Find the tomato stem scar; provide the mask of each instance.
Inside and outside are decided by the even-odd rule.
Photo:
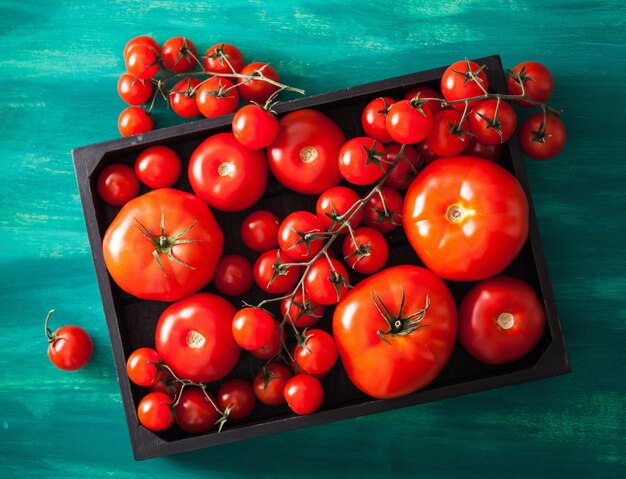
[[[307,147],[303,147],[300,151],[300,159],[305,163],[310,163],[314,161],[317,157],[318,156],[318,152],[316,148],[309,146],[305,146]]]
[[[446,217],[450,223],[458,223],[462,222],[465,218],[467,214],[466,210],[460,205],[456,204],[449,206],[446,212]]]
[[[513,327],[515,322],[514,319],[514,315],[508,312],[503,312],[498,315],[496,322],[501,329],[506,330],[507,330]]]

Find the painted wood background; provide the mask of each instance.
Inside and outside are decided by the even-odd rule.
[[[435,0],[383,2],[377,1],[240,1],[218,2],[102,0],[24,2],[1,0],[0,5],[0,166],[0,471],[0,477],[96,478],[211,477],[389,477],[623,477],[626,470],[626,256],[624,252],[625,133],[623,84],[626,77],[626,3],[618,1],[509,0],[442,2]],[[132,457],[70,156],[71,148],[117,137],[116,118],[123,105],[116,92],[116,81],[123,68],[121,51],[128,38],[146,32],[162,42],[174,35],[188,36],[202,49],[220,41],[238,43],[247,58],[268,61],[276,66],[286,82],[307,89],[312,94],[443,65],[462,58],[499,53],[507,67],[531,58],[548,64],[555,76],[556,88],[551,103],[563,108],[569,139],[563,154],[552,162],[526,162],[573,372],[566,376],[186,454],[136,463]],[[92,333],[97,348],[90,366],[78,373],[64,373],[51,367],[44,352],[43,318],[50,307],[58,308],[53,324],[80,324]],[[157,118],[161,126],[178,121],[165,112]]]

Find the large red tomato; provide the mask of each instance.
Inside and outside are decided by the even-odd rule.
[[[223,248],[223,234],[209,207],[196,196],[174,189],[163,188],[151,191],[126,203],[106,231],[103,241],[103,253],[106,266],[112,278],[124,291],[143,299],[165,301],[175,301],[200,289],[212,279]]]
[[[344,135],[338,125],[325,115],[317,111],[309,109],[302,109],[285,115],[279,122],[280,127],[278,137],[267,149],[268,158],[270,169],[278,181],[291,190],[304,194],[318,194],[329,188],[338,184],[342,178],[339,170],[338,161],[339,152],[345,141]]]
[[[528,203],[522,187],[513,175],[491,161],[469,156],[460,156],[452,158],[442,158],[428,165],[417,177],[408,190],[404,204],[403,225],[409,241],[427,267],[443,278],[458,281],[471,281],[483,279],[501,272],[519,253],[528,235]]]
[[[199,382],[210,382],[223,378],[233,369],[239,358],[241,350],[232,336],[232,321],[236,311],[229,302],[217,295],[206,293],[197,293],[174,303],[164,310],[157,323],[155,337],[156,349],[164,363],[168,365],[179,378]]]
[[[405,396],[425,386],[435,379],[447,362],[452,352],[456,337],[457,319],[455,302],[445,283],[431,272],[418,266],[404,265],[386,269],[360,282],[340,302],[335,311],[333,319],[333,333],[344,368],[354,385],[370,396],[383,399]]]

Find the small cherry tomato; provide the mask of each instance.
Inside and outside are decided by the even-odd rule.
[[[192,41],[183,37],[174,37],[167,40],[163,45],[161,49],[161,56],[163,64],[168,70],[179,73],[189,71],[196,65],[198,57],[198,53],[196,48]]]
[[[316,204],[316,213],[326,231],[337,231],[341,226],[344,220],[351,216],[350,225],[354,228],[360,224],[363,218],[363,212],[362,208],[352,216],[352,212],[356,209],[355,205],[360,199],[358,194],[353,190],[344,186],[336,186],[326,190],[320,195]],[[345,228],[341,231],[341,234],[347,234],[349,229]]]
[[[447,68],[441,78],[441,90],[444,97],[447,101],[456,101],[483,95],[488,89],[488,79],[483,67],[473,62],[466,59],[454,63]],[[451,107],[462,113],[465,108],[465,102],[460,102],[451,105]],[[472,109],[478,102],[478,101],[470,101],[468,108]]]
[[[166,372],[161,379],[151,386],[147,387],[148,391],[153,392],[161,392],[166,394],[174,400],[180,392],[182,388],[182,383],[178,381],[170,374]]]
[[[287,367],[280,363],[272,362],[262,368],[254,378],[253,385],[254,394],[260,402],[267,405],[276,406],[284,403],[286,399],[284,394],[285,386],[293,376],[292,372]]]
[[[155,76],[159,69],[158,58],[158,52],[151,46],[147,44],[135,44],[130,47],[125,58],[125,63],[127,71],[135,78],[143,80],[148,80]]]
[[[420,157],[424,162],[425,164],[429,164],[441,157],[433,152],[425,141],[422,141],[415,145],[418,153]]]
[[[217,396],[218,406],[220,410],[225,411],[228,409],[228,418],[235,420],[243,419],[248,416],[253,412],[256,402],[256,398],[252,386],[247,382],[241,379],[234,378],[223,383],[218,392]]]
[[[517,123],[517,116],[512,106],[504,100],[499,102],[495,99],[488,99],[482,101],[475,106],[471,111],[468,118],[468,129],[480,143],[487,145],[494,145],[503,143],[509,140],[514,133]]]
[[[277,356],[285,340],[284,330],[280,326],[280,322],[274,319],[274,327],[272,337],[266,344],[259,348],[250,351],[251,355],[257,358],[266,360],[271,359]]]
[[[238,311],[233,318],[232,323],[232,330],[233,336],[238,345],[247,350],[254,350],[260,348],[269,342],[272,338],[274,331],[274,318],[269,312],[263,309],[254,307],[246,307]]]
[[[539,62],[530,61],[519,64],[511,70],[507,82],[508,92],[513,95],[522,95],[521,82],[524,87],[524,92],[529,98],[538,102],[545,103],[550,97],[553,91],[554,82],[553,77],[549,69]],[[525,101],[515,100],[515,103],[524,107],[532,107],[533,105]]]
[[[161,53],[160,47],[156,40],[150,36],[144,35],[139,36],[135,37],[128,41],[125,46],[123,52],[123,57],[125,60],[131,47],[138,44],[145,44],[149,46],[154,50],[157,55]]]
[[[307,328],[318,322],[323,316],[325,307],[304,296],[300,287],[295,293],[293,299],[289,298],[284,298],[281,302],[281,312],[283,317],[288,315],[288,320],[298,328]]]
[[[293,288],[299,279],[301,270],[300,266],[292,266],[286,267],[285,263],[293,262],[291,258],[287,257],[277,249],[272,249],[261,254],[257,259],[254,266],[254,278],[256,283],[263,291],[273,294],[283,293]]]
[[[460,124],[462,117],[462,113],[453,109],[439,111],[433,118],[433,127],[430,133],[426,138],[424,142],[428,149],[438,156],[443,157],[455,156],[461,153],[466,147],[470,137]]]
[[[426,104],[420,100],[402,100],[391,106],[387,115],[387,119],[386,128],[393,140],[399,143],[406,144],[416,143],[424,139],[429,133],[433,125],[433,116],[431,110]]]
[[[203,58],[203,65],[205,70],[212,73],[236,73],[240,72],[244,65],[244,58],[240,50],[234,45],[225,43],[221,43],[211,46],[206,52]]]
[[[313,301],[321,305],[335,305],[348,292],[349,276],[347,271],[343,265],[337,260],[332,258],[321,257],[312,264],[305,278],[304,282],[306,295]]]
[[[400,194],[394,189],[384,186],[380,189],[379,194],[375,194],[366,204],[364,208],[364,224],[374,228],[383,233],[387,233],[394,230],[402,224],[402,213],[404,200]]]
[[[153,386],[166,375],[160,367],[161,361],[156,350],[150,348],[145,347],[134,350],[128,358],[126,365],[127,374],[130,380],[135,384],[139,386],[146,387]]]
[[[317,410],[322,404],[324,396],[324,391],[320,381],[312,375],[304,373],[300,373],[293,377],[285,384],[284,395],[287,402],[292,411],[300,415],[306,415],[311,414]]]
[[[138,156],[135,163],[135,173],[140,180],[149,187],[155,189],[160,188],[171,187],[178,180],[181,170],[181,162],[177,153],[172,149],[166,146],[158,145],[143,150]]]
[[[255,104],[250,104],[244,106],[235,113],[232,123],[232,132],[236,139],[242,144],[253,149],[258,149],[267,147],[276,139],[279,129],[278,121],[275,114]]]
[[[201,114],[207,118],[211,118],[232,113],[236,111],[239,103],[239,94],[237,88],[227,79],[219,77],[213,77],[202,82],[196,89],[196,100],[197,106]]]
[[[250,290],[253,285],[253,269],[252,265],[248,259],[240,255],[233,254],[223,256],[219,262],[213,279],[213,283],[217,290],[221,293],[228,296],[241,296]]]
[[[358,137],[347,141],[340,150],[339,155],[339,169],[342,176],[351,183],[357,185],[367,185],[377,182],[384,174],[388,167],[387,160],[387,152],[383,145],[373,139],[366,137]]]
[[[219,414],[214,406],[207,397],[207,395],[215,402],[214,396],[208,391],[204,391],[199,387],[193,387],[189,386],[184,389],[178,402],[174,409],[176,421],[178,425],[183,431],[194,434],[202,433],[211,430],[219,418]]]
[[[139,105],[147,102],[151,98],[153,91],[152,81],[146,80],[141,80],[134,77],[128,73],[123,73],[118,80],[117,90],[120,97],[123,101],[131,105]]]
[[[387,97],[380,97],[371,101],[365,108],[362,114],[361,123],[366,136],[374,139],[381,143],[388,143],[393,141],[386,128],[386,119],[389,108],[396,102],[394,99]]]
[[[463,155],[475,156],[495,162],[499,162],[502,157],[504,149],[504,145],[500,144],[494,145],[485,145],[478,142],[475,137],[471,137],[466,148],[463,152]]]
[[[138,178],[132,167],[124,164],[111,164],[103,169],[98,176],[97,183],[97,188],[99,195],[105,202],[114,206],[121,206],[137,196],[140,187]]]
[[[316,255],[321,249],[324,243],[324,227],[320,219],[313,213],[306,211],[297,211],[288,215],[281,224],[278,231],[278,240],[280,249],[288,256],[298,261],[307,260]]]
[[[330,334],[320,329],[309,329],[304,332],[304,342],[295,348],[294,356],[299,367],[306,372],[315,375],[322,375],[330,371],[336,362],[338,354],[336,343]]]
[[[536,113],[525,119],[520,128],[518,137],[520,146],[526,155],[534,159],[541,160],[545,160],[550,159],[559,154],[564,146],[566,139],[566,131],[564,126],[560,119],[553,115],[545,114],[545,122],[543,113]]]
[[[416,87],[406,92],[403,99],[406,100],[413,100],[417,95],[419,99],[426,99],[431,98],[434,100],[427,100],[426,104],[429,108],[433,115],[439,111],[443,109],[441,103],[444,99],[440,93],[433,89],[428,87]]]
[[[170,104],[175,113],[184,118],[194,118],[200,116],[201,113],[196,100],[196,88],[201,82],[199,79],[191,77],[187,77],[175,84],[169,95]]]
[[[148,112],[140,106],[130,106],[121,111],[118,120],[118,128],[121,135],[125,137],[142,133],[145,133],[153,130],[154,126],[154,121]]]
[[[354,236],[351,235],[346,237],[343,244],[343,254],[346,262],[354,271],[364,274],[371,274],[376,272],[381,269],[386,264],[389,254],[389,248],[387,242],[382,233],[375,229],[370,227],[362,227],[354,230]]]
[[[420,156],[415,148],[406,144],[404,152],[404,158],[400,160],[389,174],[383,185],[399,190],[403,190],[407,188],[413,180],[417,174],[420,161]],[[392,164],[395,160],[402,146],[397,143],[391,143],[386,145],[388,162]]]
[[[140,402],[137,409],[137,416],[141,425],[152,431],[162,431],[169,428],[173,424],[175,417],[172,404],[173,400],[166,394],[159,392],[150,392]]]
[[[78,370],[85,366],[91,358],[93,353],[93,343],[88,333],[83,329],[77,326],[71,325],[63,326],[52,332],[48,326],[49,318],[55,310],[51,310],[46,317],[45,324],[46,335],[49,343],[47,353],[49,359],[57,368],[68,371]]]
[[[250,75],[254,78],[260,77],[258,79],[238,78],[238,85],[239,93],[244,100],[248,102],[255,102],[261,105],[265,103],[272,94],[278,90],[278,87],[264,80],[260,79],[261,74],[265,77],[275,82],[280,82],[280,78],[277,72],[273,67],[266,63],[258,62],[253,62],[243,67],[240,72],[241,75]]]
[[[245,245],[253,251],[261,253],[278,247],[278,233],[280,222],[274,213],[266,210],[258,210],[249,214],[243,221],[241,227],[241,236]]]

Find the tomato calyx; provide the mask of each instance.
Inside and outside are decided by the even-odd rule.
[[[552,135],[548,134],[545,130],[547,121],[545,108],[543,114],[543,118],[539,126],[538,130],[532,130],[530,134],[531,136],[531,141],[537,143],[541,143],[541,144],[545,143],[547,139],[549,139]]]
[[[426,104],[427,104],[427,100],[424,100],[419,98],[420,92],[418,92],[414,98],[413,98],[409,101],[409,105],[412,107],[425,117],[427,117],[427,113],[423,110],[422,106]]]
[[[269,386],[269,384],[273,379],[277,379],[282,377],[278,374],[273,373],[270,368],[268,368],[266,364],[265,366],[263,366],[261,370],[261,374],[260,378],[262,379],[263,383],[263,390],[266,391]]]
[[[535,78],[526,74],[526,66],[524,65],[519,72],[515,72],[511,69],[507,68],[507,71],[513,80],[520,84],[521,89],[522,87],[522,92],[524,92],[524,82],[529,81],[535,81]]]
[[[280,254],[280,250],[277,254],[276,262],[272,265],[273,273],[267,286],[269,287],[278,277],[278,276],[287,275],[289,270],[290,264],[288,263],[284,263],[281,259]]]
[[[483,119],[486,123],[486,130],[493,129],[500,137],[502,143],[503,140],[503,134],[501,130],[502,123],[499,119],[497,113],[497,109],[493,118],[491,118],[479,112],[476,112],[479,117]]]
[[[174,66],[178,64],[182,58],[189,60],[190,58],[196,62],[198,61],[194,53],[193,49],[188,46],[187,39],[183,37],[183,43],[179,50],[177,57],[174,63]]]
[[[399,309],[397,314],[392,313],[376,292],[372,291],[371,296],[375,306],[378,311],[389,326],[389,331],[384,331],[378,330],[377,334],[379,338],[391,345],[386,336],[405,336],[420,328],[430,326],[430,324],[421,324],[430,306],[430,300],[428,295],[426,295],[425,304],[424,308],[415,312],[404,316],[405,293],[403,287],[401,290],[402,294]]]
[[[307,255],[311,254],[311,243],[314,241],[323,240],[325,237],[325,235],[319,233],[319,231],[311,231],[303,232],[299,231],[294,228],[291,228],[292,232],[299,236],[298,241],[288,248],[287,247],[287,251],[293,249],[302,244],[305,246]]]
[[[229,58],[231,58],[229,54],[226,53],[224,48],[226,44],[222,43],[220,46],[215,49],[213,53],[204,55],[202,59],[214,58],[212,59],[216,59],[221,63],[219,64],[224,65],[224,60],[228,61]]]
[[[466,71],[464,72],[459,71],[452,69],[453,72],[464,77],[464,85],[466,85],[472,81],[476,82],[480,86],[484,89],[482,86],[483,80],[478,76],[486,67],[486,65],[481,65],[477,70],[472,70],[469,60],[465,57],[465,67]]]
[[[388,104],[387,100],[383,97],[381,97],[384,107],[380,110],[377,111],[377,113],[385,115],[387,115],[392,105],[390,104]]]
[[[377,142],[375,139],[370,148],[364,145],[361,145],[366,153],[366,158],[365,165],[366,167],[371,164],[375,164],[379,168],[384,171],[386,170],[383,165],[384,157],[381,153],[376,150]]]
[[[312,306],[309,297],[303,300],[305,301],[300,302],[293,299],[289,302],[292,306],[296,306],[298,309],[298,313],[296,317],[292,319],[288,310],[287,314],[291,323],[296,324],[301,317],[306,316],[310,316],[316,318],[321,318],[322,316],[316,313],[314,307]]]
[[[474,134],[466,130],[462,127],[462,123],[457,123],[459,124],[449,121],[448,122],[449,128],[450,126],[449,132],[451,135],[455,135],[463,140],[463,135],[468,135],[475,136]]]
[[[336,291],[337,297],[338,302],[341,298],[341,288],[343,287],[350,288],[351,286],[346,280],[346,279],[343,275],[339,273],[333,268],[331,263],[330,277],[326,279],[332,284]]]
[[[371,256],[371,241],[366,244],[358,243],[355,241],[353,241],[355,245],[355,250],[343,258],[346,260],[351,257],[356,257],[355,261],[352,265],[353,269],[357,263],[365,257]]]

